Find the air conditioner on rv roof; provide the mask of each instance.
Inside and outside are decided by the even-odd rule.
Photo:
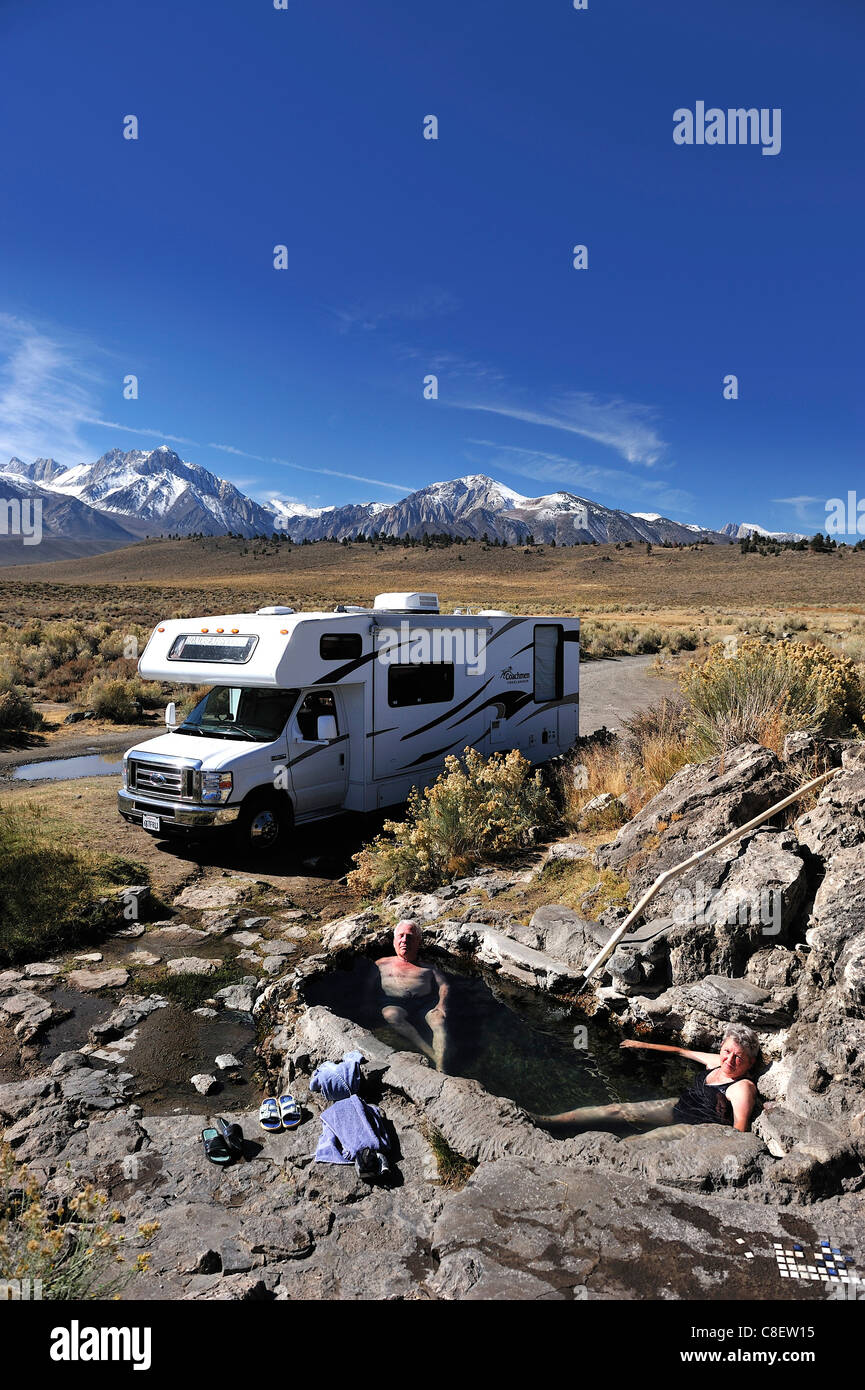
[[[426,592],[389,592],[380,594],[375,597],[373,606],[375,610],[380,610],[402,612],[420,612],[439,613],[438,594]]]

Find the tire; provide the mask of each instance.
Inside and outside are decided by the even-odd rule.
[[[242,806],[236,825],[236,839],[239,846],[244,852],[262,856],[272,854],[286,843],[292,820],[290,803],[285,799],[271,793],[252,794]]]

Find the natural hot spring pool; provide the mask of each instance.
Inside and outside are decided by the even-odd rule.
[[[674,1057],[620,1049],[618,1036],[594,1019],[583,1017],[568,1005],[489,974],[468,968],[451,957],[436,960],[436,967],[449,979],[447,1071],[477,1080],[491,1093],[509,1098],[532,1112],[549,1114],[575,1107],[678,1095],[693,1079],[695,1067]],[[351,966],[311,977],[303,984],[303,994],[309,1005],[323,1005],[374,1033],[379,1039],[400,1050],[412,1050],[410,1043],[383,1021],[374,993],[377,974],[371,960],[358,956]],[[585,1029],[586,1047],[574,1028]]]

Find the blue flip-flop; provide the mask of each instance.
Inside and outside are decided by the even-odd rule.
[[[280,1117],[280,1110],[274,1097],[269,1097],[262,1101],[259,1111],[259,1121],[261,1128],[268,1132],[278,1132],[282,1127],[282,1121]]]
[[[278,1107],[282,1125],[286,1129],[293,1129],[301,1123],[302,1115],[300,1107],[294,1098],[289,1093],[278,1097]]]

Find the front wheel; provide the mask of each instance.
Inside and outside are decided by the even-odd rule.
[[[249,798],[242,807],[236,825],[236,836],[239,846],[246,852],[264,855],[272,853],[286,842],[291,822],[290,804],[275,795],[264,794]]]

